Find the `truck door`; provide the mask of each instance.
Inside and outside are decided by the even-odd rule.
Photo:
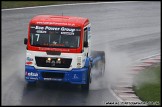
[[[88,53],[89,49],[88,51],[89,46],[85,46],[90,44],[85,44],[86,43],[88,43],[88,30],[86,26],[84,29],[84,56],[85,57],[83,58],[88,57]]]
[[[88,47],[83,46],[85,47],[83,47],[84,49],[84,54],[86,54],[86,56],[89,56],[91,51],[90,48],[91,50],[91,42],[90,38],[91,38],[90,28],[90,24],[89,24],[85,27],[84,28],[84,39],[83,43],[84,41],[83,45],[86,41],[88,43]]]

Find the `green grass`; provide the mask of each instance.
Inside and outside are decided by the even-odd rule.
[[[26,7],[37,6],[52,5],[63,4],[76,3],[89,2],[93,2],[91,1],[2,1],[1,3],[1,7],[2,9],[15,8]]]
[[[161,97],[160,98],[161,92],[161,90],[160,92],[161,88],[160,83],[161,78],[160,74],[161,74],[160,70],[160,66],[155,66],[157,67],[152,67],[140,73],[135,77],[135,81],[136,85],[134,87],[135,92],[138,97],[139,95],[139,98],[143,101],[150,102],[149,106],[150,105],[154,105],[158,104],[158,106],[161,102],[160,103],[161,99],[160,101]],[[154,103],[151,103],[152,102]]]

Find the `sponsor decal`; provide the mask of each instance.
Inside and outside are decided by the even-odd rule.
[[[78,77],[77,74],[74,74],[73,78],[76,79],[80,78]]]
[[[61,29],[59,27],[55,27],[45,26],[45,30],[53,30],[57,31]]]
[[[38,80],[38,78],[30,77],[30,79],[34,80]]]
[[[38,26],[31,26],[31,29],[35,30],[36,33],[48,33],[48,31],[61,31],[61,34],[68,35],[75,35],[75,33],[73,32],[77,31],[77,32],[81,30],[76,28],[63,27],[49,26],[40,26],[36,25]]]
[[[44,80],[51,80],[58,81],[62,81],[62,79],[54,78],[44,78]]]
[[[73,32],[77,29],[73,28],[62,27],[58,27],[46,26],[35,26],[37,27],[31,26],[31,28],[35,28],[35,30],[50,30],[59,31],[59,30],[67,32]]]
[[[38,73],[32,73],[34,72],[26,73],[28,72],[24,73],[28,76],[38,76]]]
[[[31,65],[33,63],[31,62],[26,62],[27,65]]]
[[[74,32],[76,30],[73,28],[69,28],[61,27],[61,31],[65,31]]]
[[[25,77],[26,79],[31,80],[31,79],[34,80],[38,80],[38,78],[30,77]]]
[[[33,58],[27,57],[27,61],[33,61]]]
[[[75,24],[69,23],[64,23],[52,22],[37,22],[37,24],[47,24],[52,25],[50,24],[59,25],[64,25],[75,26]]]
[[[49,51],[47,50],[52,51],[56,51],[67,52],[71,51],[69,49],[65,49],[53,48],[49,48],[39,47],[39,51],[40,50],[44,51],[43,50]]]
[[[72,32],[61,32],[61,34],[68,35],[74,35],[74,33]]]
[[[47,33],[47,31],[45,31],[37,30],[36,33]]]

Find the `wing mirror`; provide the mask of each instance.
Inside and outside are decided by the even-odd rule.
[[[86,47],[88,47],[88,42],[84,42],[84,47],[88,48]]]
[[[28,39],[26,38],[24,38],[24,44],[27,45],[27,43]]]

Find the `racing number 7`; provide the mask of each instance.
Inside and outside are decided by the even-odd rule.
[[[40,34],[35,34],[37,37],[37,42],[38,42]]]

